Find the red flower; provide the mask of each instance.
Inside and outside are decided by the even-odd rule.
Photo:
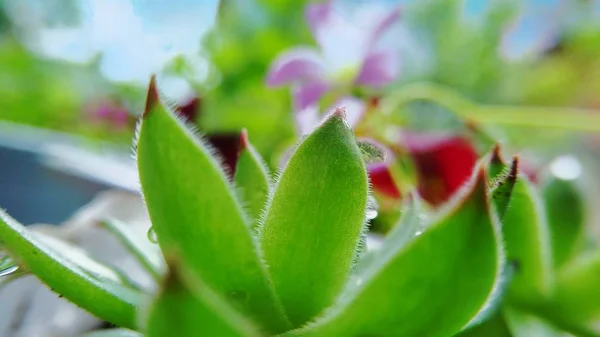
[[[418,173],[418,190],[420,195],[431,204],[438,205],[449,199],[469,178],[479,156],[467,138],[456,136],[451,136],[431,133],[410,134],[406,135],[404,144],[413,158]]]
[[[402,195],[387,165],[383,163],[376,163],[368,165],[368,172],[371,184],[374,190],[380,194],[386,197],[393,199],[401,199]]]

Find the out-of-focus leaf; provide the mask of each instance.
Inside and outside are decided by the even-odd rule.
[[[551,251],[548,227],[543,206],[539,196],[531,183],[525,175],[519,174],[513,189],[510,200],[502,221],[502,231],[507,253],[507,259],[516,264],[516,271],[512,278],[509,290],[509,300],[528,300],[548,291],[552,281],[552,270]]]
[[[32,232],[31,235],[52,250],[59,253],[65,258],[79,266],[87,273],[91,276],[101,280],[109,280],[114,282],[121,283],[136,288],[138,287],[128,279],[123,272],[114,269],[92,258],[84,251],[80,248],[58,238],[39,232]]]
[[[160,278],[164,270],[164,263],[160,251],[150,243],[146,236],[140,235],[132,231],[128,225],[116,219],[106,219],[100,223],[117,238],[129,252],[133,254],[148,273],[156,279]]]
[[[181,257],[183,264],[204,280],[219,294],[225,297],[244,313],[253,317],[271,332],[283,331],[289,327],[260,259],[255,243],[235,192],[219,164],[211,154],[211,149],[199,139],[172,113],[164,108],[158,101],[158,95],[153,80],[150,86],[147,106],[138,136],[137,157],[142,189],[155,233],[162,251],[176,251]]]
[[[245,204],[247,210],[253,221],[254,228],[267,202],[269,190],[269,175],[268,170],[260,155],[248,140],[247,132],[243,130],[240,141],[240,151],[235,170],[234,179],[236,186],[240,193],[240,198]]]
[[[359,148],[363,156],[363,158],[366,164],[381,162],[385,160],[385,152],[372,141],[366,140],[361,141],[357,142]]]
[[[564,180],[552,177],[546,182],[543,188],[543,194],[549,227],[553,253],[553,262],[556,267],[560,267],[572,257],[581,242],[584,234],[585,208],[583,199],[580,192],[576,187],[573,181]]]
[[[297,325],[306,322],[332,303],[348,276],[360,243],[365,221],[368,191],[368,181],[365,165],[355,139],[343,116],[344,112],[340,109],[311,134],[302,141],[283,170],[271,197],[263,224],[259,231],[260,242],[277,292],[292,322]]]
[[[168,336],[187,337],[205,336],[226,337],[252,337],[259,336],[257,329],[239,313],[230,306],[206,285],[184,272],[175,262],[169,262],[169,270],[163,285],[150,307],[147,319],[146,337],[164,337]]]
[[[129,330],[121,329],[111,329],[107,330],[100,330],[89,333],[84,335],[83,337],[143,337],[143,335],[137,332]]]
[[[538,317],[512,309],[508,308],[505,312],[504,316],[507,324],[512,333],[512,337],[531,337],[535,336],[546,337],[559,337],[563,335],[556,329]]]
[[[597,322],[600,318],[600,291],[598,291],[600,284],[600,252],[595,252],[587,254],[576,259],[571,263],[565,266],[557,276],[555,288],[552,294],[551,300],[553,307],[563,315],[577,322],[582,322],[586,324]]]
[[[117,325],[128,328],[136,328],[137,309],[142,299],[142,294],[135,290],[108,278],[102,277],[98,274],[94,275],[88,272],[85,265],[80,265],[64,256],[58,251],[54,250],[5,213],[0,210],[0,234],[4,247],[21,265],[34,274],[43,282],[52,289],[74,303],[100,318]]]
[[[503,268],[501,242],[499,228],[488,204],[487,188],[487,177],[483,170],[478,169],[462,194],[437,219],[433,220],[423,233],[406,245],[394,250],[395,242],[388,240],[383,244],[392,247],[384,250],[377,264],[372,264],[372,268],[362,270],[360,279],[349,285],[345,292],[324,316],[304,328],[291,332],[291,336],[452,336],[483,311],[499,286],[499,278]]]
[[[514,337],[509,328],[501,312],[497,312],[497,313],[484,322],[460,333],[455,336],[457,337]]]

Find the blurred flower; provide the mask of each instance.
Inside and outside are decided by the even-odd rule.
[[[94,121],[109,125],[113,128],[121,130],[126,128],[134,124],[135,117],[130,114],[125,108],[113,102],[106,101],[96,105],[91,105],[88,109],[88,116]]]
[[[222,161],[222,164],[231,179],[236,167],[240,149],[240,141],[241,133],[237,132],[220,132],[205,135],[205,138],[208,142],[216,151]],[[198,95],[190,98],[185,102],[175,107],[175,109],[182,118],[187,122],[194,124],[199,116],[201,115],[202,99]]]
[[[399,188],[392,175],[388,164],[382,163],[377,163],[368,165],[368,172],[371,184],[374,190],[381,195],[389,198],[399,200],[402,196]]]
[[[299,47],[283,52],[272,64],[267,77],[267,84],[272,87],[292,85],[294,109],[298,115],[297,120],[300,133],[308,133],[321,119],[318,103],[327,93],[331,93],[335,100],[334,107],[345,106],[348,122],[352,125],[358,122],[365,109],[365,104],[359,99],[349,95],[350,90],[356,86],[379,88],[393,82],[398,74],[397,55],[392,51],[378,48],[377,42],[381,37],[398,19],[400,12],[397,7],[392,10],[378,11],[372,6],[363,12],[359,22],[343,18],[335,12],[331,0],[322,3],[307,5],[305,12],[306,19],[319,48]]]
[[[176,110],[182,118],[183,117],[186,121],[193,123],[196,121],[200,113],[201,105],[202,101],[200,97],[196,96],[189,99],[182,104],[176,107]]]
[[[404,144],[411,156],[417,169],[418,191],[423,198],[433,205],[438,205],[449,199],[470,177],[475,166],[478,156],[473,146],[468,139],[458,136],[452,136],[435,133],[408,133],[404,139]]]

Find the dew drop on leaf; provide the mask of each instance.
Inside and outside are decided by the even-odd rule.
[[[8,256],[6,255],[0,258],[0,277],[8,276],[13,274],[17,272],[19,270],[19,266]]]
[[[147,235],[147,237],[149,241],[155,244],[159,243],[158,242],[157,236],[153,228],[152,227],[148,230]]]
[[[367,220],[371,220],[377,217],[378,215],[378,210],[379,206],[375,198],[371,196],[369,196],[367,200],[367,206],[365,215]]]

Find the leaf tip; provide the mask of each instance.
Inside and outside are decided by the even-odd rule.
[[[159,100],[159,96],[156,84],[156,75],[152,74],[151,76],[147,94],[146,105],[144,111],[142,115],[142,118],[146,118],[150,112],[158,102]]]
[[[249,144],[248,134],[247,130],[245,128],[241,130],[240,139],[240,145],[239,150],[240,152],[248,148],[250,143]]]
[[[337,117],[345,121],[347,118],[346,112],[346,108],[343,106],[341,107],[335,108],[332,114],[332,117]]]
[[[516,181],[519,169],[519,158],[518,156],[514,156],[511,164],[509,173],[507,177],[507,179],[514,182],[515,181]]]
[[[501,153],[501,145],[498,143],[496,143],[492,151],[491,162],[491,163],[496,164],[504,165],[505,163]]]

